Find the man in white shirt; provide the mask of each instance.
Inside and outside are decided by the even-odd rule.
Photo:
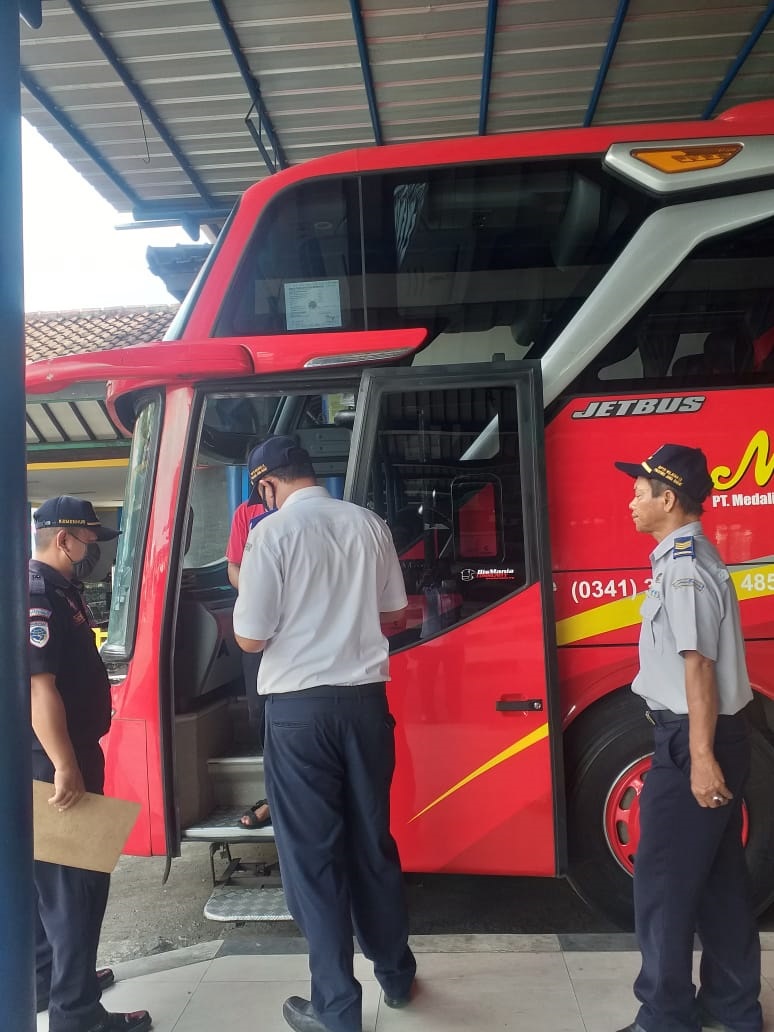
[[[309,944],[312,1001],[290,996],[282,1009],[286,1022],[298,1032],[362,1032],[362,990],[353,973],[353,929],[364,955],[371,959],[388,1007],[407,1004],[417,965],[408,946],[408,925],[398,851],[389,829],[389,794],[394,765],[394,720],[387,707],[388,644],[380,625],[399,621],[407,604],[400,566],[388,528],[378,516],[362,508],[333,498],[316,483],[309,455],[290,437],[272,437],[260,445],[249,475],[267,510],[280,510],[250,531],[242,562],[234,620],[235,637],[242,650],[263,653],[257,691],[267,696],[265,754],[267,786],[287,903]]]

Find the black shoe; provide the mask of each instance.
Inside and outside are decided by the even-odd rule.
[[[409,1004],[411,997],[410,991],[400,996],[390,996],[385,993],[384,996],[384,1002],[386,1006],[395,1009],[403,1008]]]
[[[115,974],[111,968],[103,968],[96,971],[98,986],[101,992],[114,984],[115,980]]]
[[[99,990],[102,992],[115,983],[115,974],[111,968],[104,968],[96,970],[96,974]],[[48,1010],[49,1002],[49,996],[36,996],[36,1012],[40,1013]]]
[[[102,1020],[95,1025],[90,1027],[86,1032],[146,1032],[152,1028],[152,1019],[147,1010],[127,1013],[106,1013]]]
[[[701,1023],[702,1030],[712,1030],[712,1032],[733,1032],[733,1030],[711,1015],[703,1008],[703,1007],[699,1007],[699,1016]]]
[[[310,1001],[297,996],[291,996],[283,1003],[283,1016],[287,1024],[297,1032],[327,1032],[326,1026],[317,1017]]]

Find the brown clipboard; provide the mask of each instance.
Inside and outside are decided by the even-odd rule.
[[[34,859],[66,866],[108,873],[113,871],[140,809],[140,803],[90,793],[86,793],[75,806],[63,811],[47,802],[54,794],[54,784],[33,780]]]

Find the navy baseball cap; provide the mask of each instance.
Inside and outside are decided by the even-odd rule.
[[[708,468],[706,457],[701,449],[675,444],[664,444],[645,460],[638,464],[622,462],[615,462],[616,467],[633,478],[642,477],[661,481],[671,487],[678,488],[695,501],[702,502],[707,498],[714,486]]]
[[[85,527],[93,531],[98,541],[105,541],[115,539],[120,532],[102,525],[89,501],[70,496],[60,496],[46,500],[32,515],[36,529],[55,527],[69,530]]]
[[[248,499],[248,503],[257,503],[261,501],[257,491],[257,486],[261,479],[275,470],[285,467],[298,462],[311,462],[309,454],[305,449],[301,448],[293,437],[279,435],[268,438],[251,450],[248,458],[247,464],[251,491]]]

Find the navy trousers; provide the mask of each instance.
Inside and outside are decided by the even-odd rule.
[[[362,990],[353,973],[353,930],[364,955],[373,962],[376,978],[388,996],[407,996],[417,967],[408,944],[408,923],[398,851],[389,829],[389,794],[394,765],[394,720],[388,710],[383,684],[354,687],[318,687],[305,692],[269,695],[267,702],[265,755],[268,795],[288,908],[308,941],[312,1004],[318,1017],[330,1032],[359,1032],[362,1028]]]
[[[82,1032],[98,1023],[106,1013],[100,1002],[101,995],[95,972],[100,932],[108,897],[110,876],[104,873],[34,861],[34,878],[37,900],[36,939],[36,992],[39,999],[49,998],[49,1032]],[[92,747],[77,749],[76,753],[87,791],[102,793],[104,780],[104,759],[99,744]],[[55,770],[46,754],[33,749],[32,760],[33,779],[52,782]]]
[[[719,808],[701,808],[691,793],[688,719],[661,722],[656,714],[655,755],[642,792],[640,816],[641,838],[635,861],[634,888],[636,927],[642,954],[642,968],[633,988],[641,1007],[636,1021],[648,1032],[699,1032],[701,1008],[736,1032],[761,1032],[762,1018],[758,997],[760,990],[760,943],[750,897],[749,882],[741,837],[743,790],[750,764],[749,732],[743,715],[718,717],[714,751],[734,800]],[[692,952],[695,931],[702,942],[699,994],[692,983]]]

